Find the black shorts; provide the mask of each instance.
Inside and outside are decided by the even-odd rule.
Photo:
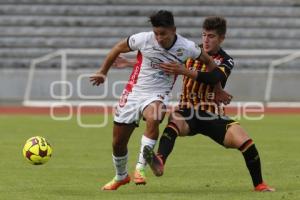
[[[197,109],[198,110],[192,109],[182,109],[175,111],[178,113],[184,117],[185,117],[185,120],[189,126],[190,130],[190,131],[189,135],[193,135],[200,134],[207,136],[214,140],[216,142],[224,146],[223,142],[225,137],[226,132],[230,125],[239,123],[234,120],[233,120],[226,116],[222,116],[218,115],[208,112]]]

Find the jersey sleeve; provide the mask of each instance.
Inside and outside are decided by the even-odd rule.
[[[224,58],[223,62],[218,65],[219,70],[221,70],[225,75],[227,79],[229,75],[230,75],[231,71],[232,70],[234,66],[234,62],[232,58],[228,57],[229,58]]]
[[[139,50],[143,47],[146,41],[147,36],[145,32],[140,33],[134,34],[130,36],[127,38],[127,42],[128,46],[132,51]]]
[[[192,59],[197,59],[199,56],[200,58],[200,56],[202,52],[201,48],[196,43],[192,42],[190,42],[189,47],[190,45],[189,50],[190,48],[190,53],[189,57],[194,58]]]

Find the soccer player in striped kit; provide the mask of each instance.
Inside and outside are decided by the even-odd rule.
[[[176,63],[166,63],[159,65],[167,74],[180,75],[184,75],[182,91],[179,105],[179,109],[174,112],[170,115],[169,122],[161,136],[158,149],[157,154],[154,153],[153,148],[149,146],[145,146],[143,150],[144,156],[147,162],[156,176],[162,176],[165,163],[174,146],[177,136],[192,136],[198,134],[202,134],[209,137],[219,144],[227,148],[234,148],[239,150],[243,156],[247,167],[251,176],[254,187],[254,191],[276,191],[263,181],[262,175],[260,158],[256,147],[253,141],[239,123],[224,115],[223,107],[220,107],[214,88],[219,83],[224,87],[234,65],[233,59],[222,49],[220,45],[224,41],[226,32],[226,20],[221,17],[209,17],[204,20],[203,25],[202,39],[203,50],[209,54],[218,66],[208,73],[206,64],[201,61],[190,59],[186,61],[185,65],[181,65]]]

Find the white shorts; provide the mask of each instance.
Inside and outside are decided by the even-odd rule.
[[[130,124],[134,123],[138,126],[140,119],[141,119],[143,110],[150,104],[155,101],[160,101],[165,105],[167,106],[168,102],[168,95],[164,94],[144,94],[136,92],[130,93],[129,94],[125,92],[124,92],[121,97],[118,105],[116,106],[114,120],[115,122],[120,123]]]

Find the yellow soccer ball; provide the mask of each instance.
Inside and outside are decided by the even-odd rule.
[[[48,141],[44,138],[40,136],[36,136],[27,140],[24,146],[23,150],[23,154],[24,158],[32,164],[35,165],[40,165],[45,163],[49,160],[52,155],[52,148]]]

